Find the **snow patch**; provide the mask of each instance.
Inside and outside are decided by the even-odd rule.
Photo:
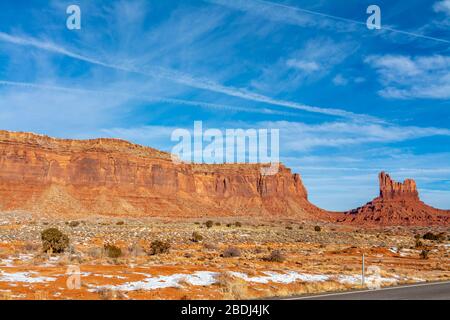
[[[329,280],[329,277],[325,275],[309,274],[299,273],[291,271],[284,274],[280,273],[272,272],[268,271],[266,272],[261,272],[266,276],[261,276],[249,277],[247,274],[238,272],[230,272],[230,274],[238,278],[240,278],[248,282],[262,283],[265,284],[269,282],[289,284],[295,282],[299,280],[305,282],[321,282]]]
[[[28,283],[39,283],[56,281],[58,279],[51,277],[33,277],[32,275],[37,274],[34,272],[24,272],[8,273],[1,271],[0,272],[0,282],[9,282],[13,283],[17,282]]]
[[[141,281],[129,282],[119,285],[112,285],[96,287],[95,289],[90,289],[91,292],[98,291],[102,289],[106,289],[122,291],[151,290],[172,287],[182,287],[181,282],[185,282],[195,286],[205,286],[213,284],[216,282],[215,277],[219,274],[215,272],[203,271],[199,271],[192,274],[175,274],[167,276],[148,277]]]

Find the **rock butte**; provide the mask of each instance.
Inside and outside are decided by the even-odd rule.
[[[388,174],[382,171],[379,175],[380,193],[378,197],[361,207],[347,212],[345,218],[337,221],[344,222],[349,222],[364,225],[368,224],[385,225],[412,225],[416,226],[439,225],[450,225],[450,211],[437,209],[427,205],[420,200],[415,181],[408,179],[401,183],[393,181]]]
[[[365,206],[344,214],[328,212],[315,206],[308,201],[307,192],[299,176],[281,164],[278,174],[270,176],[261,175],[261,164],[227,164],[217,165],[195,164],[174,164],[170,154],[117,139],[69,140],[52,138],[35,134],[0,131],[0,211],[23,210],[38,214],[63,215],[115,215],[172,217],[177,218],[192,217],[258,216],[265,217],[333,221],[368,224],[449,224],[449,212],[432,208],[420,202],[414,180],[406,180],[403,184],[394,182],[384,172],[380,176],[380,196]]]

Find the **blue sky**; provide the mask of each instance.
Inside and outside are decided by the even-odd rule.
[[[436,207],[450,209],[450,0],[372,1],[279,0],[272,2],[258,0],[132,1],[33,1],[17,0],[0,2],[0,129],[26,131],[68,138],[117,137],[168,151],[174,146],[169,137],[175,128],[192,128],[194,120],[202,120],[206,128],[280,128],[280,156],[284,163],[302,176],[312,202],[327,209],[344,210],[359,206],[377,195],[377,173],[384,169],[396,179],[415,178],[423,199]],[[365,26],[367,6],[376,4],[381,8],[382,30],[370,30]],[[82,12],[82,30],[68,30],[66,9],[69,4],[78,4]]]

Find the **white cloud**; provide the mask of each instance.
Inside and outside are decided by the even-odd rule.
[[[317,62],[313,61],[308,61],[296,59],[290,59],[286,61],[286,65],[289,67],[296,68],[307,73],[309,73],[320,70],[322,68],[321,67]]]
[[[444,1],[439,1],[434,4],[433,7],[434,11],[437,12],[442,12],[449,16],[450,16],[450,0],[442,0]]]
[[[348,80],[345,78],[340,74],[339,74],[335,76],[332,81],[333,81],[333,83],[337,86],[344,86],[348,84]]]
[[[366,58],[364,61],[374,68],[380,77],[380,81],[384,87],[379,93],[382,96],[387,98],[402,99],[427,98],[432,99],[450,99],[450,57],[441,55],[423,56],[414,57],[399,55],[374,55]]]
[[[251,83],[253,87],[262,92],[277,93],[296,90],[303,85],[317,81],[328,75],[333,69],[338,67],[342,63],[358,49],[359,45],[351,42],[337,42],[327,38],[320,37],[311,39],[305,42],[302,48],[291,54],[287,57],[282,57],[274,64],[264,68],[260,77],[254,79]]]
[[[362,146],[370,144],[382,144],[399,142],[426,137],[437,136],[446,136],[450,137],[450,130],[446,129],[429,127],[403,126],[375,124],[364,122],[333,122],[317,124],[308,124],[299,122],[278,121],[258,124],[263,127],[276,128],[280,129],[281,138],[281,142],[286,150],[308,151],[314,148],[345,148],[357,146]]]

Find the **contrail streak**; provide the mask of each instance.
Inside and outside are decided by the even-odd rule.
[[[333,15],[327,14],[320,12],[301,8],[264,0],[246,0],[246,4],[253,2],[254,4],[258,3],[269,7],[269,6],[287,9],[308,14],[313,15],[344,22],[366,26],[366,22],[355,20]],[[383,26],[380,30],[386,30],[392,32],[415,37],[450,44],[450,41],[445,39],[434,37],[424,35],[392,28]],[[205,1],[229,7],[237,7],[233,5],[233,1],[211,0],[207,0]]]
[[[358,114],[340,109],[326,108],[305,105],[299,103],[271,98],[267,96],[251,92],[244,89],[225,86],[207,79],[195,78],[187,74],[171,70],[160,68],[152,68],[144,71],[133,66],[125,65],[118,63],[110,63],[106,62],[73,52],[67,49],[50,42],[41,41],[33,38],[13,36],[0,31],[0,40],[14,44],[25,46],[31,46],[43,50],[66,56],[75,59],[103,67],[142,75],[150,77],[162,78],[197,89],[201,89],[236,97],[247,100],[269,104],[308,112],[324,114],[325,115],[343,117],[357,120],[361,120],[377,122],[383,122],[379,119],[368,115]]]
[[[7,80],[0,80],[0,86],[13,86],[34,89],[38,89],[58,91],[73,93],[96,94],[103,94],[119,96],[132,99],[138,99],[149,102],[159,102],[182,105],[188,106],[192,106],[210,109],[218,109],[254,113],[290,116],[295,116],[295,113],[292,113],[281,111],[265,108],[257,108],[233,106],[199,101],[170,98],[149,96],[150,95],[132,94],[115,91],[99,90],[82,89],[57,86],[34,83],[9,81]]]

